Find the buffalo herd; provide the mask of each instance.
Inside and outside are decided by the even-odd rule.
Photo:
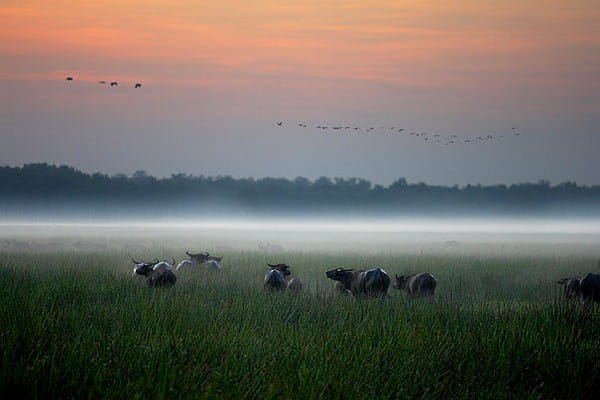
[[[391,281],[390,277],[386,271],[380,268],[361,270],[340,267],[325,272],[326,277],[336,282],[334,287],[336,292],[357,297],[368,297],[387,296]],[[168,286],[173,286],[177,279],[174,272],[186,267],[197,267],[204,264],[208,270],[220,270],[223,257],[211,256],[208,252],[200,253],[185,252],[189,258],[179,262],[175,267],[175,260],[169,261],[156,259],[152,262],[142,262],[132,259],[134,266],[133,275],[140,275],[145,277],[149,287]],[[557,284],[562,285],[564,297],[570,300],[578,300],[585,304],[600,302],[600,274],[588,273],[581,277],[566,277],[559,280]],[[411,275],[396,275],[392,288],[406,292],[408,298],[432,297],[438,284],[435,276],[429,273],[419,273]],[[269,268],[264,276],[263,285],[266,290],[275,292],[287,290],[294,292],[302,291],[305,283],[298,277],[287,278],[291,275],[290,266],[284,263],[278,264],[266,264]]]

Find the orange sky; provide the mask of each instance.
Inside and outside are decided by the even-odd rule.
[[[302,78],[374,81],[432,87],[475,85],[489,74],[497,75],[499,84],[574,85],[573,76],[597,77],[600,39],[600,3],[591,0],[583,1],[424,1],[182,1],[9,1],[0,6],[0,53],[6,61],[0,69],[4,79],[44,79],[63,76],[66,71],[75,71],[85,78],[106,75],[157,82],[225,85],[257,79],[290,80]]]
[[[0,6],[0,87],[5,94],[1,104],[15,133],[20,109],[36,110],[58,121],[77,104],[81,115],[100,112],[92,108],[102,103],[106,114],[97,119],[118,121],[126,104],[129,118],[150,119],[177,126],[181,121],[215,117],[251,120],[257,125],[276,118],[303,120],[399,120],[415,124],[430,124],[423,129],[474,129],[503,120],[532,125],[578,124],[592,129],[600,104],[600,2],[596,0],[480,0],[346,1],[228,0],[216,1],[124,0],[3,0]],[[135,99],[129,94],[98,93],[97,80],[117,80],[127,85],[140,81],[145,85],[144,99]],[[76,82],[89,85],[67,92],[55,82],[63,83],[66,75],[76,76]]]

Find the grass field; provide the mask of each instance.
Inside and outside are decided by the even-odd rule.
[[[600,306],[587,309],[561,301],[556,278],[597,270],[600,237],[587,235],[537,237],[480,235],[399,235],[389,234],[317,235],[185,232],[162,237],[158,232],[47,228],[0,230],[0,280],[0,394],[2,398],[178,398],[349,398],[356,399],[419,398],[427,399],[482,398],[596,398],[600,392]],[[432,272],[440,282],[434,300],[411,301],[394,291],[388,299],[360,300],[336,294],[323,271],[338,266],[364,268],[379,266],[391,273]],[[130,258],[184,258],[184,250],[205,251],[225,256],[221,273],[190,269],[179,273],[176,286],[170,289],[149,289],[141,279],[132,278]],[[308,284],[304,293],[265,293],[261,287],[266,262],[285,262],[292,266],[292,276],[299,276]]]

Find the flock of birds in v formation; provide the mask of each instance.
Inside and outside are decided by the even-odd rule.
[[[468,144],[504,138],[510,134],[489,134],[473,137],[460,137],[455,134],[442,134],[426,132],[409,131],[401,127],[366,127],[366,128],[354,126],[332,126],[322,125],[310,126],[304,123],[298,123],[297,126],[304,129],[308,128],[312,128],[320,130],[324,132],[332,131],[368,133],[374,133],[376,130],[389,132],[393,134],[401,134],[419,138],[429,142],[447,145],[462,143]],[[115,81],[108,82],[104,80],[100,80],[97,84],[105,85],[109,84],[113,88],[120,84]],[[521,134],[514,126],[510,129],[512,136],[520,136]],[[283,127],[285,122],[279,121],[274,124],[279,127]],[[138,82],[134,84],[134,88],[141,88],[142,84]],[[68,81],[74,81],[73,77],[69,76],[65,79]]]
[[[324,133],[330,132],[347,133],[374,133],[383,132],[395,135],[404,135],[408,137],[415,137],[431,143],[441,144],[446,146],[460,143],[469,144],[494,140],[503,139],[512,136],[521,136],[521,133],[515,127],[511,127],[509,132],[500,134],[486,134],[478,136],[461,136],[454,134],[443,134],[427,132],[418,132],[395,126],[389,127],[379,126],[381,127],[363,127],[343,125],[336,126],[320,125],[310,126],[304,123],[291,124],[303,129],[311,128],[320,130]],[[276,121],[275,125],[281,128],[285,126],[284,121]]]

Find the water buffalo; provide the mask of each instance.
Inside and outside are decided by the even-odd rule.
[[[297,291],[295,292],[301,291],[304,287],[304,283],[299,277],[295,277],[290,279],[287,283],[287,288],[292,291]]]
[[[396,283],[394,284],[394,288],[406,291],[409,297],[424,297],[431,296],[434,294],[437,283],[436,277],[429,273],[419,273],[421,274],[409,275],[396,275]]]
[[[326,276],[330,279],[340,282],[346,290],[350,291],[355,296],[363,295],[371,297],[381,295],[386,295],[390,284],[390,280],[389,276],[383,269],[377,268],[366,270],[368,271],[343,268],[337,268],[326,272]]]
[[[177,264],[176,268],[177,272],[180,268],[186,267],[189,267],[197,265],[197,263],[196,263],[190,259],[185,259],[183,260]]]
[[[208,269],[217,270],[221,270],[221,261],[224,257],[218,257],[210,256],[208,252],[200,253],[191,253],[186,251],[186,253],[190,258],[182,261],[178,264],[176,269],[178,270],[183,267],[198,266],[205,263]]]
[[[133,273],[146,277],[147,284],[151,287],[162,286],[170,286],[174,285],[177,279],[173,271],[173,268],[171,264],[165,261],[160,261],[156,260],[151,263],[140,262],[132,259],[132,261],[135,265]]]
[[[600,274],[588,273],[581,278],[570,277],[561,279],[556,283],[563,285],[564,296],[568,299],[580,299],[583,303],[588,304],[592,302],[600,302]]]
[[[224,257],[218,257],[210,256],[207,252],[208,258],[206,262],[205,262],[208,269],[219,270],[221,269],[221,262],[223,258]]]
[[[600,274],[589,273],[579,280],[580,284],[581,299],[584,303],[595,302],[600,302]]]
[[[575,299],[580,297],[580,283],[579,278],[573,277],[566,277],[561,279],[556,283],[563,286],[563,294],[566,299]]]
[[[285,276],[290,275],[289,266],[285,264],[266,264],[272,269],[266,273],[264,279],[264,287],[272,291],[281,291],[286,289],[287,287]]]

